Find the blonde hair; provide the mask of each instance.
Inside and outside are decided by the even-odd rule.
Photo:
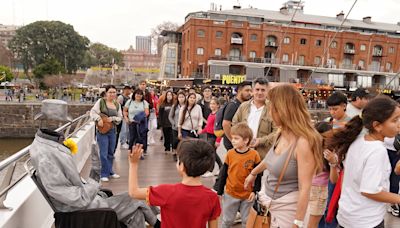
[[[298,90],[292,85],[284,84],[286,85],[280,85],[273,88],[268,92],[270,103],[270,111],[276,113],[281,125],[281,129],[287,130],[291,132],[296,136],[305,138],[310,144],[313,155],[316,165],[316,170],[321,172],[322,168],[323,158],[322,138],[313,126],[309,112],[306,107],[304,99]]]
[[[253,133],[250,127],[245,122],[241,122],[237,124],[233,126],[232,125],[231,131],[231,135],[236,135],[241,137],[245,140],[248,139],[247,147],[248,146],[249,146],[253,138]]]

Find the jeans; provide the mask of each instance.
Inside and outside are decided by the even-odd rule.
[[[400,159],[400,155],[397,152],[397,151],[388,150],[388,154],[390,162],[392,167],[392,171],[390,175],[390,192],[398,194],[399,192],[399,188],[400,176],[399,176],[394,173],[394,169],[397,163]]]
[[[209,144],[215,148],[215,144],[217,137],[213,134],[208,133],[206,134],[207,136],[207,141]],[[215,156],[216,160],[215,158],[217,164],[220,169],[221,169],[223,164],[220,158],[216,152]],[[214,168],[214,164],[211,169],[208,171],[213,171]]]
[[[173,149],[177,149],[177,147],[179,143],[178,135],[178,131],[176,130],[172,130],[172,147]]]
[[[248,202],[247,199],[238,199],[231,196],[225,192],[223,198],[222,222],[222,228],[230,228],[233,224],[236,217],[236,213],[240,211],[242,223],[242,228],[245,228],[250,209],[252,206],[253,202]]]
[[[143,149],[145,153],[147,149],[147,132],[141,135],[139,133],[138,128],[138,124],[134,123],[130,123],[132,124],[129,124],[129,148],[132,148],[132,146],[138,143],[143,145]]]
[[[110,131],[105,134],[101,134],[101,133],[97,131],[96,134],[97,142],[99,146],[100,151],[101,169],[101,177],[109,177],[109,176],[114,174],[112,167],[113,165],[114,156],[116,140],[116,131],[114,126]]]
[[[122,125],[119,139],[121,144],[122,145],[128,142],[128,124],[124,121],[123,120]]]
[[[318,228],[337,228],[338,224],[336,217],[337,213],[337,211],[336,210],[335,217],[332,221],[332,223],[327,223],[326,220],[325,221],[328,212],[328,208],[334,191],[334,189],[336,185],[334,184],[329,180],[328,185],[328,193],[327,204],[325,212],[323,216],[320,221]]]

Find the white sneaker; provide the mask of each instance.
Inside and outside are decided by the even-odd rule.
[[[129,149],[129,145],[125,143],[125,144],[122,145],[122,149]]]
[[[106,177],[102,177],[101,179],[100,177],[101,182],[108,182],[109,180],[110,179]]]
[[[205,173],[200,177],[208,178],[209,177],[213,177],[214,175],[209,171],[208,171]]]
[[[120,178],[120,175],[116,174],[114,174],[110,176],[111,178],[116,179]]]

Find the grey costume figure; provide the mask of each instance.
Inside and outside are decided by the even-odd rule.
[[[93,166],[88,181],[83,182],[76,166],[73,160],[70,149],[63,145],[64,136],[54,131],[45,129],[40,129],[37,133],[33,142],[30,148],[30,152],[32,164],[36,170],[38,179],[45,188],[50,198],[50,200],[56,209],[62,212],[68,212],[85,209],[106,208],[111,208],[117,213],[118,219],[129,227],[145,227],[145,220],[152,226],[156,223],[157,219],[151,208],[142,201],[135,200],[129,197],[127,193],[116,195],[106,198],[100,190],[100,185],[97,180],[99,179],[99,167],[98,149],[97,145],[92,145],[92,156]],[[42,108],[42,113],[47,111],[44,102]],[[47,105],[52,107],[54,113],[54,105]],[[64,117],[65,114],[59,114]]]

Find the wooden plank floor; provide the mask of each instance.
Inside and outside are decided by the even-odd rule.
[[[144,187],[166,183],[177,183],[181,181],[181,179],[176,169],[176,167],[171,154],[165,154],[163,146],[160,140],[160,131],[156,131],[154,138],[157,139],[155,144],[150,145],[148,148],[148,154],[145,158],[145,160],[141,160],[139,164],[139,183],[140,187]],[[110,179],[110,182],[103,182],[103,187],[110,189],[116,194],[128,191],[128,171],[129,167],[128,158],[128,150],[121,150],[118,148],[115,156],[114,171],[120,175],[121,179]],[[388,214],[385,218],[385,228],[400,228],[400,218],[394,217]],[[201,178],[204,185],[211,188],[214,183],[216,177],[211,177],[207,178]],[[90,166],[88,163],[82,173],[83,177],[88,175]],[[241,224],[236,224],[233,228],[239,228]]]

